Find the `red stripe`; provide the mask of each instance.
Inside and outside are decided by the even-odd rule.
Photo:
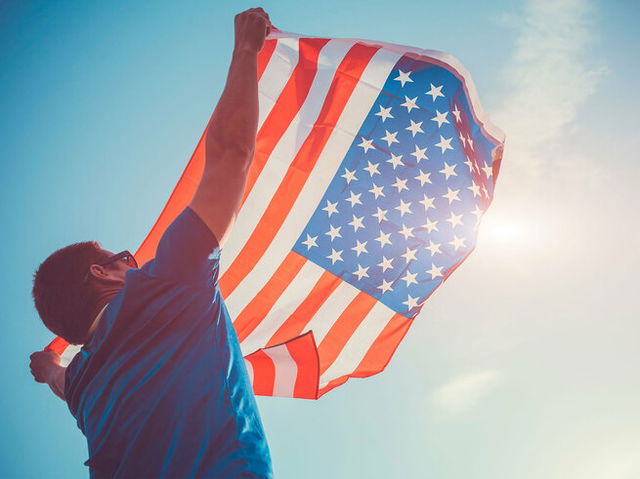
[[[259,350],[254,353],[244,358],[250,362],[254,371],[253,390],[256,395],[272,396],[275,378],[275,366],[271,358],[262,350]]]
[[[320,308],[342,281],[339,277],[328,271],[325,271],[309,293],[295,310],[283,323],[265,345],[270,346],[281,343],[300,334]]]
[[[52,351],[58,354],[58,355],[62,355],[63,353],[70,344],[67,341],[60,337],[56,337],[53,341],[48,344],[44,349],[46,351]]]
[[[331,366],[355,331],[376,303],[377,299],[366,293],[360,291],[344,310],[332,325],[330,329],[319,345],[318,352],[320,359],[320,374],[322,374]]]
[[[302,267],[307,261],[305,257],[291,250],[278,268],[265,285],[255,296],[240,313],[233,322],[239,341],[242,342],[256,328],[269,312],[282,294],[299,272]],[[221,290],[223,297],[225,296],[225,292]]]
[[[343,384],[351,377],[364,378],[378,373],[384,370],[398,346],[406,334],[413,321],[400,314],[395,314],[387,324],[383,330],[372,344],[362,360],[357,367],[352,373],[331,380],[327,385],[320,389],[318,397],[320,397],[332,389]]]
[[[274,149],[288,128],[307,98],[318,69],[317,61],[321,50],[328,43],[329,39],[300,39],[299,44],[299,53],[298,62],[285,86],[257,134],[256,143],[256,149],[253,161],[249,169],[242,203],[243,205],[251,191]]]
[[[342,61],[335,74],[319,115],[301,148],[290,165],[269,205],[244,246],[220,280],[220,287],[226,297],[230,295],[239,284],[256,265],[271,243],[296,200],[315,165],[349,99],[370,59],[380,48],[356,44],[350,50]]]
[[[317,399],[318,395],[319,371],[319,362],[317,350],[314,339],[313,334],[309,332],[287,343],[286,346],[291,356],[297,364],[298,371],[294,388],[294,397],[298,398],[313,399]]]
[[[265,40],[263,47],[259,53],[257,59],[258,82],[260,80],[274,52],[277,45],[277,40],[275,39]]]

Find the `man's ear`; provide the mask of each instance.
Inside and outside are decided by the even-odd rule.
[[[89,268],[89,273],[93,278],[101,280],[112,280],[113,278],[111,273],[103,266],[96,264],[92,264]]]

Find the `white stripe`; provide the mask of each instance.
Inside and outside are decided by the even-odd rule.
[[[282,38],[277,41],[276,47],[261,77],[259,84],[259,114],[258,129],[261,127],[265,119],[271,111],[276,101],[282,92],[292,73],[298,61],[298,38]]]
[[[374,306],[351,336],[338,356],[331,366],[323,373],[320,379],[320,388],[324,387],[332,380],[351,373],[355,370],[362,360],[373,343],[396,312],[380,302],[376,302]]]
[[[60,365],[66,368],[73,358],[80,350],[82,346],[80,345],[70,345],[62,352],[61,357]]]
[[[385,51],[378,51],[364,71],[337,124],[309,177],[284,222],[266,252],[257,264],[231,295],[224,299],[229,307],[233,304],[233,311],[241,311],[266,283],[291,250],[300,232],[317,206],[333,178],[332,173],[338,169],[361,126],[363,120],[369,112],[388,76],[399,56]],[[268,198],[263,186],[256,183],[253,193],[262,198]],[[288,286],[295,289],[295,283]],[[328,322],[336,318],[327,318]]]
[[[295,310],[310,292],[325,270],[321,268],[314,263],[307,261],[293,280],[290,285],[277,300],[273,307],[252,333],[249,334],[241,344],[242,354],[249,354],[260,348],[264,347],[282,324]],[[236,318],[239,313],[230,308],[228,304],[234,302],[225,301],[232,318]]]
[[[275,375],[273,391],[273,396],[280,397],[293,397],[294,393],[295,383],[297,375],[297,365],[291,355],[285,344],[262,350],[273,360],[275,367]]]
[[[481,105],[475,84],[469,72],[458,59],[449,54],[435,50],[430,50],[378,41],[362,39],[344,39],[356,42],[371,45],[381,46],[389,51],[398,53],[403,56],[406,53],[412,53],[440,61],[448,65],[452,71],[462,78],[469,94],[469,100],[474,115],[478,121],[493,138],[500,143],[504,142],[505,136],[503,131],[492,123],[488,116]],[[280,31],[276,32],[271,33],[270,38],[305,38],[305,35]]]
[[[319,345],[342,312],[344,311],[351,302],[361,291],[350,284],[343,281],[340,284],[332,293],[318,310],[306,327],[302,330],[305,332],[309,330],[313,331],[315,342]]]
[[[253,387],[254,376],[254,372],[253,367],[250,361],[251,360],[249,360],[245,358],[245,364],[250,381],[250,382]]]
[[[305,101],[274,149],[238,215],[236,223],[225,246],[225,254],[221,255],[220,268],[220,273],[223,274],[248,240],[275,193],[291,162],[306,139],[322,107],[325,97],[330,86],[337,67],[353,43],[339,41],[330,41],[322,48],[318,61],[318,70]]]

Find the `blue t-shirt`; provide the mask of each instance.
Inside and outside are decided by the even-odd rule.
[[[165,232],[158,247],[156,257],[141,268],[128,271],[124,287],[108,305],[92,337],[67,367],[65,394],[70,409],[88,442],[89,458],[86,463],[94,476],[104,475],[122,478],[259,478],[272,477],[270,456],[259,414],[237,338],[218,287],[219,249],[217,240],[197,214],[187,207]]]

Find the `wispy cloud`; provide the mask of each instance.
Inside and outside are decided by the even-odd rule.
[[[442,412],[449,416],[456,415],[467,411],[473,408],[482,397],[489,393],[499,381],[500,375],[498,371],[492,370],[484,370],[459,376],[434,391],[431,396],[432,403]]]
[[[588,0],[529,0],[521,15],[506,15],[502,22],[517,29],[517,36],[514,50],[503,71],[507,87],[501,104],[494,116],[496,123],[506,131],[507,141],[505,156],[512,166],[527,168],[528,172],[534,172],[545,154],[546,147],[575,122],[579,107],[594,93],[605,70],[603,66],[587,56],[593,35],[592,17],[593,9]]]

